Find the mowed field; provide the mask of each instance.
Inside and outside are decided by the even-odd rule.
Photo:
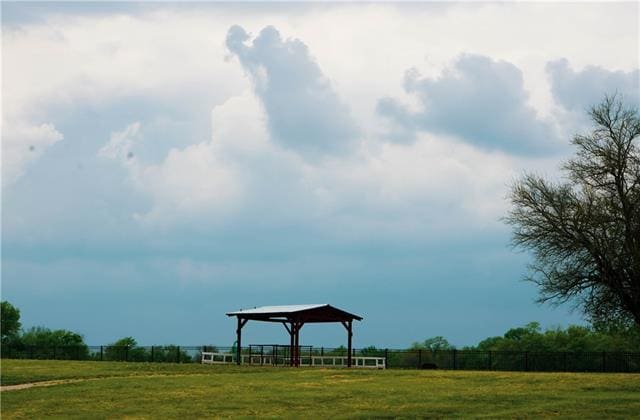
[[[2,360],[2,381],[1,408],[2,419],[55,417],[96,418],[293,417],[298,418],[413,417],[487,417],[640,418],[640,374],[540,373],[452,371],[375,370],[214,366],[193,364],[160,364],[109,362]],[[8,385],[37,382],[47,385],[9,390]]]

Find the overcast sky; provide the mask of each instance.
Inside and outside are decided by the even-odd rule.
[[[329,303],[365,317],[355,328],[354,346],[401,347],[440,334],[461,347],[537,319],[546,327],[584,322],[578,312],[535,304],[536,287],[521,280],[527,272],[528,254],[511,249],[509,228],[500,220],[508,210],[508,186],[526,170],[558,179],[558,166],[571,155],[570,135],[590,129],[584,110],[608,93],[618,92],[635,105],[639,104],[638,3],[490,3],[332,4],[8,3],[2,2],[2,297],[21,309],[23,325],[70,329],[82,333],[89,344],[105,344],[130,335],[142,344],[232,345],[235,325],[224,312],[261,305]],[[346,343],[344,329],[336,324],[303,328],[302,344],[332,346]],[[247,324],[246,344],[289,342],[282,326]]]

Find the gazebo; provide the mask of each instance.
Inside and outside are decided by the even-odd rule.
[[[339,322],[347,329],[348,339],[347,367],[352,367],[352,352],[353,320],[361,321],[363,318],[327,304],[308,304],[304,305],[266,306],[226,313],[230,317],[237,316],[237,363],[241,364],[241,332],[243,327],[249,320],[282,323],[290,336],[290,366],[300,366],[299,332],[306,323],[328,323]]]

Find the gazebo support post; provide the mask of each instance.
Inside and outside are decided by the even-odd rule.
[[[237,337],[237,347],[236,352],[237,364],[240,365],[241,363],[241,332],[242,328],[248,321],[248,319],[243,319],[239,317],[238,316],[237,323],[237,331],[236,329]]]
[[[290,347],[289,351],[290,365],[292,367],[294,366],[295,344],[295,325],[292,321],[291,325],[290,334]]]
[[[347,331],[348,335],[348,344],[347,348],[348,352],[347,357],[347,367],[351,367],[352,365],[352,338],[353,334],[352,329],[352,320],[348,320],[350,321],[342,321],[343,326],[344,326]]]
[[[295,339],[294,337],[295,343],[294,342],[295,353],[294,351],[295,356],[294,361],[295,359],[295,367],[299,367],[299,323],[296,323],[295,326]]]

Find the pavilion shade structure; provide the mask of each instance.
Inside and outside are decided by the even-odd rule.
[[[363,318],[334,307],[328,304],[312,304],[308,305],[267,306],[226,313],[229,316],[234,316],[244,319],[272,322],[287,322],[293,319],[307,323],[314,322],[318,323],[325,322],[338,322],[356,320],[362,320]]]
[[[304,305],[266,306],[226,313],[228,317],[237,317],[237,363],[240,364],[241,358],[241,329],[249,320],[267,322],[277,322],[283,324],[290,336],[290,366],[299,366],[300,361],[299,340],[299,333],[305,323],[329,323],[340,322],[348,332],[348,347],[347,366],[351,368],[353,325],[353,320],[361,321],[363,317],[350,313],[327,304],[309,304]]]

